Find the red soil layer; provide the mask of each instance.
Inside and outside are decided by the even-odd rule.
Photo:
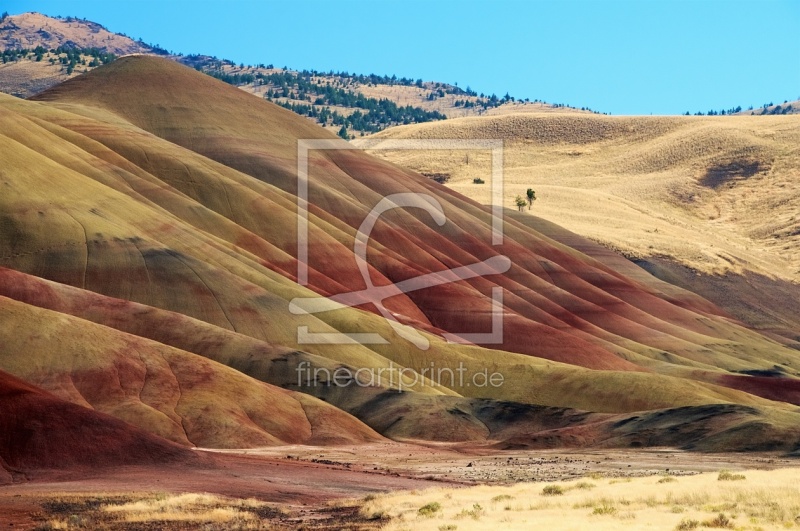
[[[270,348],[297,347],[293,335],[280,334],[301,322],[288,314],[286,301],[301,291],[293,281],[298,238],[296,232],[297,141],[310,138],[336,138],[330,133],[293,114],[197,72],[160,58],[128,57],[41,94],[36,100],[57,102],[73,112],[56,115],[57,105],[31,106],[53,117],[31,119],[22,110],[6,120],[8,136],[41,157],[35,161],[71,170],[63,181],[51,181],[55,192],[28,206],[30,216],[14,215],[9,234],[21,241],[34,240],[49,250],[46,259],[4,256],[3,265],[54,281],[187,316],[269,344]],[[620,257],[584,254],[556,240],[570,242],[572,237],[553,227],[542,232],[512,215],[506,217],[503,246],[491,246],[489,210],[425,178],[354,150],[310,154],[310,288],[325,296],[366,287],[353,258],[353,234],[378,199],[397,192],[425,193],[439,200],[448,220],[441,228],[421,209],[395,210],[383,216],[371,235],[369,260],[372,283],[382,285],[453,267],[468,265],[503,253],[514,263],[509,272],[404,294],[386,301],[386,306],[411,325],[430,331],[487,331],[491,323],[488,295],[495,286],[504,288],[504,343],[492,347],[594,369],[655,372],[686,377],[690,367],[718,366],[733,371],[784,363],[787,350],[740,326],[706,301],[678,289],[643,278],[641,272],[619,265]],[[136,331],[130,318],[136,307],[116,307],[120,328],[167,343],[192,340],[170,338],[168,327]],[[91,316],[93,303],[117,304],[100,298],[81,309],[64,297],[58,310],[101,322],[99,309]],[[28,190],[51,187],[47,178],[27,182],[24,168],[10,178],[19,178],[20,202],[28,199]],[[390,359],[417,362],[399,346],[373,349]],[[353,312],[345,325],[368,328],[379,320]],[[46,293],[10,296],[50,308]],[[45,130],[64,142],[65,155],[47,148]],[[748,385],[757,394],[767,392],[764,385],[735,379],[731,386]],[[33,239],[48,222],[56,236]],[[622,385],[608,391],[609,401],[627,394]],[[77,190],[74,200],[66,205],[59,194]],[[27,121],[43,130],[34,134],[18,124]],[[641,409],[646,409],[649,386],[641,395]],[[63,246],[58,229],[64,229],[69,246]]]
[[[11,373],[53,393],[55,397],[109,414],[178,444],[219,448],[244,448],[286,444],[344,444],[381,440],[380,436],[357,419],[331,405],[304,394],[274,386],[255,379],[215,361],[141,337],[72,317],[69,313],[103,315],[110,325],[146,326],[153,321],[148,308],[3,269],[0,273],[0,292],[14,294],[30,304],[0,296],[0,319],[6,344],[0,366]],[[194,345],[209,350],[241,349],[265,362],[274,354],[267,345],[244,341],[234,333],[217,333],[211,325],[167,312],[152,310],[156,313],[154,333],[166,333],[166,327],[196,341]]]
[[[697,319],[708,315],[707,303],[686,297],[677,306],[655,290],[624,277],[510,219],[506,221],[504,246],[491,247],[485,208],[422,177],[356,151],[311,152],[309,202],[311,210],[310,239],[310,287],[323,295],[365,287],[352,255],[351,236],[377,199],[398,192],[428,193],[440,200],[449,222],[438,229],[428,213],[415,209],[391,212],[383,216],[370,237],[375,244],[369,260],[374,284],[379,285],[504,254],[515,264],[509,273],[394,297],[386,302],[387,307],[417,326],[456,332],[467,327],[484,330],[489,324],[487,293],[493,285],[506,288],[505,349],[595,369],[643,370],[617,353],[629,339],[657,350],[691,351],[727,334]],[[156,135],[255,178],[251,183],[239,173],[234,183],[223,186],[225,194],[210,194],[199,188],[182,188],[184,182],[206,179],[196,170],[180,169],[164,154],[130,149],[115,131],[77,124],[64,124],[122,154],[132,163],[191,196],[228,222],[242,219],[247,232],[237,231],[234,241],[261,257],[267,266],[291,278],[295,269],[296,239],[290,238],[296,225],[295,211],[297,139],[334,138],[332,134],[290,113],[173,62],[156,58],[128,57],[35,96],[36,100],[78,103],[103,108]],[[92,270],[92,289],[115,297],[112,271]],[[192,274],[176,283],[174,270],[183,264],[171,264],[171,278],[158,278],[176,289],[192,290],[180,284],[194,279]],[[224,326],[225,320],[221,312],[208,310],[201,318]],[[177,200],[153,197],[155,201],[174,209]],[[236,212],[219,197],[233,193]],[[111,250],[91,248],[93,257]],[[202,285],[193,297],[205,296]],[[276,262],[275,246],[283,253]]]
[[[28,473],[34,470],[91,468],[98,469],[128,465],[164,465],[168,464],[195,465],[210,461],[183,447],[160,438],[110,416],[63,401],[7,373],[0,371],[0,464],[7,474],[6,479],[20,472]]]
[[[738,375],[718,375],[714,383],[746,392],[750,394],[773,400],[787,402],[796,405],[800,405],[800,380],[792,378],[780,377],[773,377]]]

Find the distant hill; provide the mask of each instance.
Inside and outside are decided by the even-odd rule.
[[[158,48],[134,40],[127,36],[111,32],[98,23],[72,17],[60,18],[52,17],[37,13],[25,13],[18,15],[9,15],[0,22],[0,49],[32,49],[39,46],[49,49],[65,46],[77,48],[97,48],[116,55],[123,55],[135,53],[156,53]]]
[[[493,116],[522,113],[600,113],[586,107],[574,107],[567,104],[515,98],[511,95],[484,94],[469,87],[392,75],[354,74],[346,72],[295,70],[270,64],[247,65],[211,56],[174,54],[160,47],[113,32],[98,23],[73,17],[52,17],[38,13],[17,14],[0,19],[0,52],[5,52],[0,70],[0,92],[22,97],[29,97],[73,77],[87,72],[120,56],[139,53],[166,56],[282,106],[350,138],[378,132],[388,127],[472,116]],[[724,109],[688,113],[696,115],[769,114],[792,114],[800,112],[800,100],[756,107]],[[68,48],[77,57],[76,61],[64,54]],[[103,61],[97,60],[100,53],[113,56]]]
[[[2,62],[0,66],[0,91],[20,97],[27,97],[114,60],[117,56],[135,53],[166,54],[165,50],[136,41],[129,37],[111,32],[97,23],[71,17],[55,18],[36,13],[25,13],[18,15],[8,15],[0,21],[0,51]]]
[[[782,103],[776,104],[772,102],[763,104],[761,107],[745,109],[737,114],[746,115],[775,115],[796,114],[800,114],[800,99],[792,101],[787,100]]]
[[[800,121],[791,116],[706,116],[638,117],[567,115],[510,115],[450,120],[446,122],[399,127],[379,133],[374,139],[444,138],[473,139],[500,138],[504,139],[504,203],[513,208],[516,194],[524,195],[528,187],[535,189],[538,199],[527,217],[533,222],[538,216],[621,252],[659,277],[703,295],[753,327],[782,334],[800,348],[800,152]],[[489,175],[488,159],[455,157],[436,151],[379,151],[376,155],[426,174],[444,175],[449,187],[484,204],[490,202],[490,185],[474,184],[474,179]]]
[[[588,108],[578,109],[562,104],[554,104],[541,101],[518,100],[509,94],[499,97],[494,94],[478,93],[469,87],[463,88],[446,83],[393,76],[363,75],[340,72],[297,71],[265,64],[249,66],[209,57],[190,56],[179,58],[179,61],[302,115],[310,117],[322,125],[339,128],[344,125],[349,136],[378,132],[389,126],[436,121],[447,118],[527,112],[571,112],[592,113]]]
[[[706,112],[700,111],[692,113],[688,111],[683,115],[702,116],[719,116],[748,115],[752,116],[777,115],[795,114],[800,113],[800,100],[790,101],[784,99],[784,103],[776,104],[772,102],[765,103],[759,107],[750,106],[744,110],[740,105],[734,108],[716,110],[712,109]]]
[[[150,45],[124,35],[113,33],[97,23],[72,17],[55,18],[36,13],[7,16],[0,24],[0,51],[5,51],[0,69],[0,91],[22,97],[28,97],[113,60],[117,56],[140,53],[166,56],[280,105],[348,137],[374,133],[390,126],[435,121],[447,118],[516,112],[591,112],[563,105],[538,101],[520,101],[510,95],[483,94],[471,89],[440,82],[387,75],[364,75],[336,72],[299,71],[267,64],[246,65],[210,56],[172,54],[156,45]],[[67,49],[76,57],[67,57]]]

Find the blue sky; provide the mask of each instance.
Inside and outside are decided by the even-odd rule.
[[[483,1],[351,0],[258,1],[106,0],[100,1],[0,0],[0,9],[13,14],[29,11],[89,18],[111,29],[178,52],[210,54],[245,63],[271,63],[298,69],[339,70],[360,73],[391,74],[468,85],[479,92],[564,103],[616,114],[673,114],[800,99],[800,0]]]

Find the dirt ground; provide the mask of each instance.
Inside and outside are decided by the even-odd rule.
[[[635,477],[667,473],[678,476],[725,469],[774,469],[800,466],[800,460],[771,454],[698,454],[667,448],[627,450],[567,451],[562,450],[497,452],[481,446],[435,445],[415,445],[399,443],[382,443],[373,445],[328,447],[289,446],[237,451],[204,451],[213,455],[214,467],[200,470],[128,467],[107,471],[91,471],[40,473],[28,477],[28,481],[0,487],[0,529],[45,529],[47,520],[66,515],[80,522],[108,500],[133,500],[159,493],[208,493],[234,498],[252,498],[269,504],[257,512],[258,518],[272,529],[377,529],[386,522],[367,519],[359,513],[360,500],[380,492],[419,490],[434,487],[452,487],[485,484],[501,485],[529,481],[560,481],[599,474],[605,477]],[[192,529],[187,523],[156,523],[126,525],[124,529]],[[119,529],[112,520],[101,525],[108,529]]]

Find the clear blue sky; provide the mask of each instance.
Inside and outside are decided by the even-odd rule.
[[[96,1],[0,0],[0,9],[14,14],[29,11],[89,18],[109,28],[177,52],[210,54],[245,63],[272,63],[293,68],[387,74],[447,82],[502,96],[507,91],[517,98],[541,99],[618,114],[673,114],[800,99],[800,0],[479,1],[353,0],[254,1],[110,0]]]

